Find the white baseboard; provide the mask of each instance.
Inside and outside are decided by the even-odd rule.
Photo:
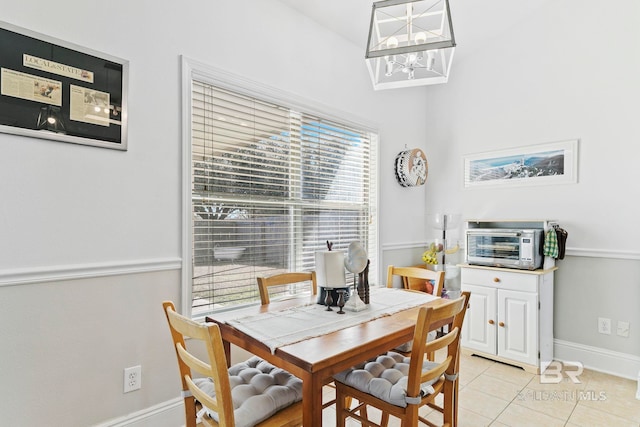
[[[582,363],[585,368],[629,379],[636,380],[640,371],[640,357],[633,355],[566,341],[556,339],[554,342],[554,359],[562,361],[573,361]]]
[[[94,427],[176,427],[185,425],[183,402],[183,398],[179,397],[153,406],[122,417],[110,420],[106,422],[95,425]]]

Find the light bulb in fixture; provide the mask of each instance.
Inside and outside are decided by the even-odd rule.
[[[52,125],[56,123],[56,118],[52,116],[50,116],[47,118],[47,122]]]
[[[397,38],[392,36],[388,38],[386,44],[387,48],[392,49],[398,47],[398,45],[399,43]]]
[[[430,71],[434,69],[433,68],[435,61],[437,50],[430,50],[426,52],[428,53],[427,54],[426,69]]]
[[[419,32],[415,34],[414,39],[415,43],[418,44],[422,44],[426,42],[427,37],[425,33],[423,32]]]
[[[393,73],[393,62],[388,60],[387,60],[385,68],[385,75],[387,76],[391,76]]]

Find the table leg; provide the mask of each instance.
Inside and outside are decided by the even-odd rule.
[[[301,378],[303,382],[303,425],[306,427],[322,427],[322,403],[323,381],[316,376],[310,373],[305,375]]]
[[[223,340],[223,346],[227,364],[227,368],[231,366],[231,345],[229,341]]]

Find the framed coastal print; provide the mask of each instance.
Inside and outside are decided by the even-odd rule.
[[[0,132],[72,143],[127,150],[127,105],[128,61],[33,32],[4,22],[0,22]]]
[[[563,184],[577,183],[578,163],[578,140],[564,141],[468,155],[464,157],[464,188],[481,187],[512,186]]]

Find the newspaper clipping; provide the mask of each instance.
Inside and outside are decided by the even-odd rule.
[[[70,85],[70,119],[72,120],[104,126],[109,126],[110,108],[110,93],[98,91],[74,85]]]
[[[5,68],[1,68],[1,84],[0,93],[4,95],[58,106],[62,106],[62,82],[32,75],[12,70]]]

